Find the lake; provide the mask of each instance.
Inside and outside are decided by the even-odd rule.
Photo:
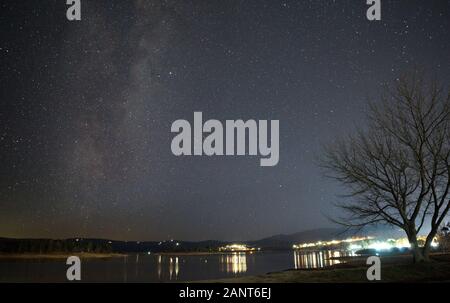
[[[339,263],[341,261],[329,259],[333,257],[350,256],[352,252],[336,251],[304,252],[290,251],[269,252],[250,253],[236,252],[232,253],[208,255],[180,255],[176,256],[135,254],[124,257],[103,259],[83,259],[81,268],[82,282],[177,282],[229,278],[248,275],[256,275],[289,269],[300,269],[321,268]],[[67,266],[64,260],[46,260],[42,259],[24,260],[5,260],[0,260],[0,281],[5,282],[65,282]]]

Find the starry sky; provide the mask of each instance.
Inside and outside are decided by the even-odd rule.
[[[376,100],[385,85],[416,66],[424,67],[446,83],[450,80],[450,1],[382,1],[382,21],[372,22],[366,20],[366,0],[313,0],[307,1],[239,0],[82,0],[82,21],[67,21],[65,0],[1,0],[0,79],[0,237],[97,237],[124,240],[205,239],[248,240],[332,225],[326,216],[338,214],[332,205],[344,188],[323,176],[316,162],[324,144],[363,125],[368,100]],[[193,111],[202,111],[205,119],[280,120],[280,163],[274,167],[260,167],[258,157],[175,157],[171,151],[171,123],[178,119],[193,120]]]

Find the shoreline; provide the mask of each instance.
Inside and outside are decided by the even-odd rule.
[[[356,258],[347,262],[333,265],[324,268],[308,269],[289,269],[257,275],[231,278],[217,279],[195,281],[192,283],[368,283],[366,276],[366,272],[368,268],[363,258]],[[381,264],[382,280],[379,282],[391,282],[398,283],[407,282],[411,283],[426,282],[450,282],[450,253],[438,253],[431,256],[432,261],[425,263],[412,263],[412,256],[408,255],[390,256],[381,257]]]
[[[143,254],[148,255],[145,253],[83,253],[77,253],[45,253],[41,254],[37,253],[0,253],[0,261],[6,259],[15,259],[19,260],[26,259],[66,259],[71,256],[77,256],[83,259],[95,259],[118,258],[125,257],[131,254]],[[257,252],[243,251],[236,251],[234,252],[165,252],[151,253],[151,255],[160,256],[174,257],[185,256],[204,256],[221,255],[225,255],[235,253],[241,253],[252,254]]]
[[[5,260],[21,260],[25,259],[29,260],[36,259],[46,259],[50,260],[57,259],[66,259],[71,256],[77,256],[81,259],[102,259],[117,258],[126,257],[128,254],[112,253],[77,253],[48,253],[44,254],[32,253],[25,253],[21,254],[17,253],[10,254],[0,253],[0,261]]]
[[[223,251],[225,252],[163,252],[153,253],[154,255],[161,256],[199,256],[218,255],[226,255],[234,253],[240,253],[253,254],[259,252],[257,251],[239,251],[227,252]]]

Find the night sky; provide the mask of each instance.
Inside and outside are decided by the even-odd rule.
[[[82,0],[82,21],[67,21],[65,0],[1,0],[0,79],[0,237],[97,237],[124,240],[204,239],[247,240],[333,225],[325,216],[336,214],[332,205],[345,190],[324,177],[315,160],[321,152],[323,144],[363,126],[367,101],[379,97],[384,85],[417,66],[424,67],[446,83],[450,82],[450,1],[382,1],[382,21],[369,22],[366,18],[366,0],[287,1],[265,0],[241,1],[225,0],[132,0]],[[171,124],[178,119],[193,120],[194,110],[203,112],[204,119],[280,120],[280,163],[274,167],[260,167],[258,157],[175,157],[171,151]]]

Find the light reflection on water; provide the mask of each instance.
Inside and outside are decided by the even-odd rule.
[[[341,263],[342,261],[338,259],[332,259],[337,258],[350,256],[354,256],[354,252],[350,251],[335,251],[328,250],[324,251],[294,251],[294,269],[313,269],[322,268],[333,265]]]
[[[247,270],[247,254],[244,252],[233,252],[235,253],[224,255],[222,255],[220,259],[221,269],[222,272],[237,274],[240,273],[245,273]]]
[[[180,270],[180,261],[179,257],[166,257],[162,258],[164,257],[160,255],[157,258],[157,270],[158,278],[161,280],[163,277],[163,268],[165,267],[167,270],[169,274],[169,281],[178,280],[178,278]]]
[[[226,278],[247,275],[256,275],[289,269],[303,269],[320,268],[340,263],[342,261],[330,259],[334,257],[351,256],[352,252],[334,251],[308,252],[307,251],[292,251],[239,252],[204,255],[181,255],[132,254],[121,258],[99,259],[88,259],[82,260],[82,282],[171,282],[194,281]],[[22,260],[0,260],[0,282],[65,282],[67,267],[64,260],[42,260],[38,259]]]
[[[293,269],[315,269],[335,265],[343,262],[343,261],[335,258],[354,256],[354,252],[348,251],[334,251],[328,250],[326,251],[293,251],[294,260],[293,265]],[[218,259],[219,271],[228,274],[244,274],[248,271],[249,267],[248,263],[255,264],[255,259],[258,259],[258,253],[232,252],[234,253],[223,254],[219,255]],[[158,255],[157,260],[157,271],[159,279],[168,279],[170,281],[175,281],[179,279],[180,270],[185,264],[185,259],[182,257],[171,257]],[[202,257],[200,264],[207,265],[209,258],[214,263],[214,258]]]

